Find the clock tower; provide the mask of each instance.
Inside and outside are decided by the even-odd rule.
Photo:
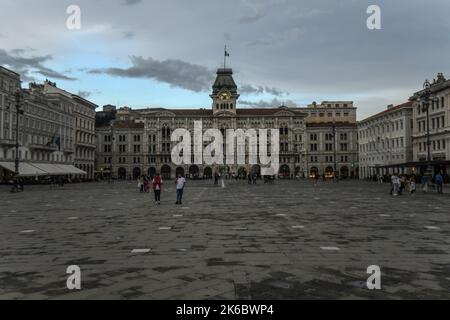
[[[221,112],[230,112],[236,114],[236,103],[240,96],[237,92],[237,86],[233,78],[233,72],[231,68],[221,68],[217,70],[217,76],[214,84],[212,88],[214,90],[210,96],[212,98],[213,102],[212,106],[213,110],[213,115]]]

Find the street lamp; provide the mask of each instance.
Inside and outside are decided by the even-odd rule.
[[[337,159],[336,134],[336,124],[334,119],[333,122],[332,126],[333,134],[333,140],[334,162],[334,179],[337,183],[338,180],[337,171]]]
[[[14,174],[16,179],[19,174],[19,166],[20,162],[19,155],[19,116],[24,114],[24,109],[23,111],[21,103],[22,97],[22,91],[19,87],[14,94],[15,100],[16,119],[16,123],[15,148],[15,170]],[[11,107],[12,103],[10,100],[7,109],[11,111]]]
[[[431,89],[431,85],[427,78],[423,85],[424,90],[420,96],[421,110],[422,112],[426,112],[426,118],[427,136],[426,134],[427,142],[427,168],[426,170],[427,174],[430,174],[431,169],[430,165],[431,161],[431,152],[430,148],[431,144],[430,137],[430,133],[429,112],[430,103]]]
[[[109,163],[110,167],[110,174],[109,179],[110,183],[112,181],[113,171],[113,167],[114,149],[115,145],[114,128],[114,121],[111,121],[110,125],[111,133],[111,150],[110,155],[111,155]]]

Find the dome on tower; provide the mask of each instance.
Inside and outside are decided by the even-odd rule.
[[[214,84],[212,88],[213,90],[213,95],[217,95],[221,91],[225,90],[229,91],[232,95],[237,95],[237,86],[233,78],[233,72],[231,68],[221,68],[217,70],[217,76]]]

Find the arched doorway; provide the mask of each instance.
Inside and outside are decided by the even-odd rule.
[[[341,179],[345,179],[349,177],[349,171],[348,167],[344,166],[340,169],[340,177]]]
[[[212,179],[213,173],[212,168],[208,167],[207,166],[204,170],[204,178],[208,179]]]
[[[325,169],[325,178],[328,179],[333,179],[334,177],[334,169],[330,166]]]
[[[240,169],[239,167],[238,174],[239,178],[241,179],[245,179],[247,176],[247,172],[246,168],[242,167]]]
[[[317,167],[312,167],[310,170],[310,178],[315,178],[319,175],[319,171]]]
[[[122,167],[118,169],[118,178],[121,179],[126,179],[127,173],[126,169]]]
[[[156,168],[152,167],[151,166],[148,170],[148,175],[152,180],[153,178],[156,174]]]
[[[167,165],[163,165],[161,169],[161,175],[163,179],[171,179],[171,167]]]
[[[198,166],[196,165],[192,165],[189,169],[189,174],[191,179],[197,179],[199,177],[199,173],[200,171]]]
[[[141,169],[137,167],[136,166],[133,170],[133,179],[136,179],[141,176]]]
[[[180,167],[179,166],[176,170],[176,175],[177,177],[181,175],[182,176],[184,177],[185,173],[185,172],[184,168]]]
[[[282,178],[289,178],[290,176],[290,169],[288,165],[282,165],[280,168],[279,173],[279,177]]]

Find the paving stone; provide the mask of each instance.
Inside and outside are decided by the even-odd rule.
[[[24,194],[10,194],[8,189],[0,187],[0,208],[7,208],[1,212],[0,237],[0,299],[272,299],[413,299],[418,298],[449,299],[450,257],[448,253],[450,234],[449,195],[419,194],[413,196],[390,197],[390,186],[358,181],[344,181],[338,184],[322,183],[316,187],[309,181],[278,181],[273,185],[248,185],[246,181],[225,181],[225,188],[216,187],[208,181],[192,181],[187,185],[184,196],[185,206],[175,206],[175,187],[169,183],[163,191],[161,206],[154,206],[151,194],[139,194],[133,184],[119,182],[111,185],[105,183],[70,185],[55,189],[44,186],[29,186]],[[79,265],[82,273],[82,291],[70,292],[65,288],[67,267],[72,264]],[[368,277],[366,270],[369,265],[379,265],[382,273],[382,291],[367,291],[363,285]]]

